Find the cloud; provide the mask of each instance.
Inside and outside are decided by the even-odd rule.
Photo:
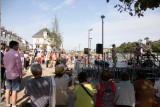
[[[66,0],[64,1],[59,5],[57,7],[53,8],[54,11],[59,9],[65,6],[70,5],[75,1],[73,0]]]
[[[104,29],[105,33],[122,32],[130,32],[128,31],[142,32],[146,31],[146,29],[150,28],[150,30],[146,32],[154,33],[152,32],[160,32],[160,30],[158,30],[158,28],[160,25],[160,14],[153,14],[151,15],[146,15],[146,16],[142,18],[132,17],[129,18],[121,17],[118,15],[115,17],[105,15],[107,16],[104,20]],[[96,30],[95,31],[94,29],[95,33],[100,33],[101,31],[101,29],[99,29],[102,25],[101,21],[97,22],[94,22],[96,23],[92,24]],[[106,20],[109,20],[108,17],[113,17],[111,18],[115,19],[117,20],[108,21]]]
[[[146,14],[144,17],[140,18],[136,17],[132,17],[127,14],[123,13],[119,14],[112,12],[114,13],[103,14],[107,17],[104,18],[104,41],[105,47],[107,47],[112,44],[114,43],[119,45],[124,42],[131,42],[136,41],[139,39],[143,39],[148,36],[150,39],[151,40],[159,40],[160,38],[160,29],[159,31],[160,25],[160,14],[156,13],[154,13]],[[88,28],[93,28],[93,30],[91,32],[91,37],[93,37],[93,45],[95,46],[94,42],[95,43],[101,43],[102,33],[102,23],[100,19],[98,22],[92,22],[92,24],[88,25]]]
[[[39,7],[43,10],[46,11],[50,9],[50,6],[48,2],[41,2],[37,0],[32,0],[32,5],[35,6]]]
[[[50,9],[50,5],[46,2],[40,2],[38,6],[38,7],[42,8],[41,9],[46,11]]]
[[[68,5],[72,4],[74,0],[65,0],[64,3],[64,5]]]

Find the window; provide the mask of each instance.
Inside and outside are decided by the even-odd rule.
[[[39,45],[36,45],[36,48],[39,48]]]

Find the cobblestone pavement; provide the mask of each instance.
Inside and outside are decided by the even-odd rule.
[[[23,77],[21,85],[21,89],[18,93],[17,103],[18,107],[22,102],[27,101],[29,101],[29,98],[24,96],[24,90],[26,82],[30,79],[33,78],[33,77],[31,73],[31,72],[28,71],[30,70],[23,70]],[[42,65],[43,71],[42,77],[51,77],[49,76],[54,75],[55,69],[54,67],[48,68],[45,67],[45,65]],[[72,89],[69,87],[68,90],[68,94],[69,98],[67,99],[69,99],[68,106],[66,107],[73,107],[74,101],[74,97]],[[3,93],[1,92],[2,95],[1,100],[1,107],[5,107],[5,98]],[[74,68],[74,64],[68,64],[68,68]],[[73,72],[74,74],[76,73],[74,72]]]

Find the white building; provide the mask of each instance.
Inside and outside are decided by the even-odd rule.
[[[1,43],[5,43],[8,47],[9,45],[9,43],[12,39],[12,35],[13,37],[12,32],[5,30],[5,28],[3,27],[1,27],[1,40],[0,38],[1,42]]]
[[[20,49],[24,50],[29,49],[29,44],[26,40],[24,41],[28,44],[26,46],[23,42],[23,38],[19,36],[15,33],[13,33],[10,31],[6,30],[4,26],[2,26],[1,29],[1,37],[0,42],[3,43],[4,43],[8,46],[9,46],[9,42],[13,40],[18,42],[19,44]]]
[[[43,28],[45,29],[42,29],[34,35],[32,36],[33,40],[33,49],[44,50],[42,49],[52,50],[54,48],[54,44],[50,44],[48,41],[48,34],[47,36],[48,32],[47,34],[47,28]]]

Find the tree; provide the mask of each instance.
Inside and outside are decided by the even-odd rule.
[[[124,43],[126,42],[122,43],[118,48],[117,46],[117,51],[122,52],[134,52],[135,50],[136,43],[134,42],[130,43],[132,42]]]
[[[142,39],[139,39],[138,42],[142,43]]]
[[[57,49],[59,49],[62,43],[62,36],[60,35],[62,35],[59,30],[59,22],[57,17],[55,14],[55,16],[52,20],[52,27],[53,25],[52,30],[48,30],[47,33],[48,31],[48,37],[49,35],[48,41],[51,45],[52,46],[56,48]]]
[[[149,37],[147,37],[143,39],[146,40],[146,43],[149,42]]]
[[[152,42],[151,43],[151,47],[153,52],[160,52],[160,40]]]
[[[148,50],[152,50],[154,52],[160,52],[160,40],[154,41],[150,41],[148,37],[147,37],[143,39],[149,42],[146,43],[148,44],[145,44],[141,43],[141,47],[142,47],[144,52],[146,52]],[[135,51],[136,43],[137,42],[131,42],[125,43],[126,42],[122,43],[119,47],[118,45],[117,50],[119,52],[134,52]],[[137,40],[139,41],[142,39]]]
[[[121,4],[123,5],[119,4],[118,4],[114,7],[119,9],[117,10],[121,12],[124,11],[128,11],[131,16],[135,15],[135,16],[137,15],[139,17],[143,16],[144,11],[148,10],[146,9],[150,9],[154,10],[154,9],[159,7],[160,5],[160,0],[118,0],[123,3]],[[111,0],[106,0],[108,4],[108,2]]]

